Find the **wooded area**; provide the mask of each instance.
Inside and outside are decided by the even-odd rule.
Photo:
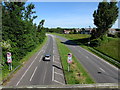
[[[38,26],[32,22],[32,21],[38,17],[34,15],[36,12],[32,10],[36,7],[32,3],[27,6],[25,6],[25,2],[3,2],[2,5],[2,40],[1,44],[2,48],[2,64],[3,66],[6,65],[6,54],[8,51],[12,53],[12,57],[13,61],[18,62],[25,56],[26,56],[28,52],[30,52],[34,49],[35,49],[38,44],[42,43],[45,37],[45,31],[43,25],[45,21],[46,20],[41,20]]]

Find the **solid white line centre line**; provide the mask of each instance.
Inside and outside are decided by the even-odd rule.
[[[31,81],[37,69],[37,67],[36,67],[30,79],[30,81]]]

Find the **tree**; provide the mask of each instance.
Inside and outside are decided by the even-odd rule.
[[[113,27],[112,26],[115,22],[118,16],[118,8],[116,4],[117,4],[116,0],[112,0],[109,2],[106,1],[108,0],[103,0],[103,2],[100,2],[98,6],[98,9],[94,11],[93,15],[94,19],[94,23],[96,26],[97,27],[96,32],[93,32],[96,34],[92,34],[91,38],[103,38],[106,34],[109,28]]]

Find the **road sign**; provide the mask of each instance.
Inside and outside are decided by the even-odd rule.
[[[69,52],[67,62],[70,63],[72,63],[72,54],[70,53]]]
[[[12,63],[11,53],[9,52],[7,52],[7,61],[8,63]]]

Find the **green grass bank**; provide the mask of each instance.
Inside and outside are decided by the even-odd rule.
[[[60,43],[62,42],[58,39],[56,39],[57,41],[58,48],[62,63],[63,67],[66,80],[67,84],[90,84],[95,83],[88,73],[87,71],[86,73],[86,71],[80,63],[75,57],[74,54],[72,58],[73,60],[72,64],[70,66],[70,70],[68,73],[68,67],[67,58],[67,54],[71,52],[63,43]]]

